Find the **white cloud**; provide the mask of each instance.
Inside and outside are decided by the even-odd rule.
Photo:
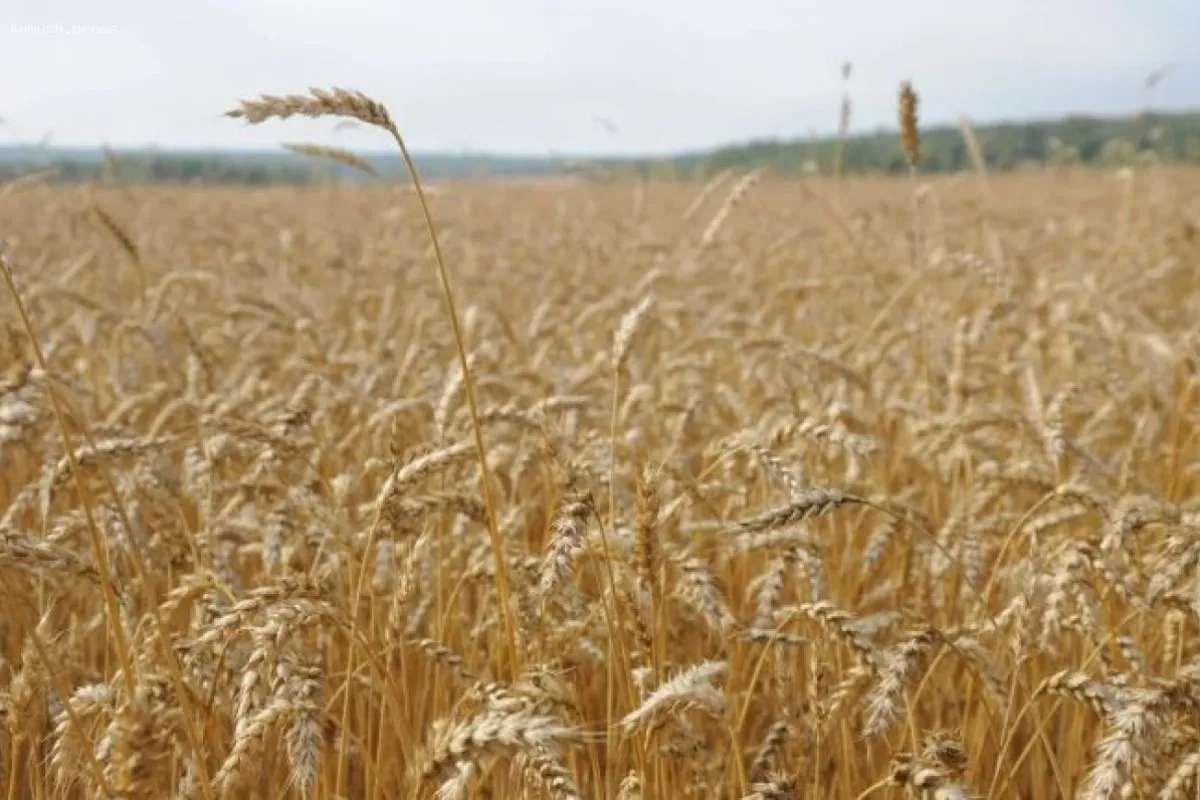
[[[897,81],[910,77],[921,94],[924,117],[948,121],[962,112],[981,119],[1132,110],[1141,101],[1140,82],[1147,71],[1200,50],[1200,4],[1187,0],[1069,2],[1065,0],[1010,0],[1004,4],[924,0],[833,3],[811,0],[443,0],[427,4],[378,0],[213,0],[195,5],[136,0],[109,0],[101,7],[83,0],[17,0],[14,10],[0,10],[0,69],[8,78],[0,112],[26,141],[53,130],[56,142],[209,146],[265,145],[306,138],[385,148],[381,137],[355,133],[331,134],[332,122],[297,121],[254,128],[220,116],[240,98],[337,84],[361,89],[387,103],[416,147],[523,151],[672,150],[760,136],[805,134],[809,129],[829,130],[836,122],[841,62],[853,61],[854,121],[860,128],[892,123]],[[1161,86],[1156,99],[1177,104],[1190,101],[1185,88],[1200,78],[1199,66],[1186,63]],[[116,33],[40,36],[11,29],[11,25],[115,25]],[[620,128],[615,136],[594,121],[599,114]]]

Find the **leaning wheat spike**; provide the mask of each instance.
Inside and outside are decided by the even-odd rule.
[[[472,446],[470,442],[461,442],[456,444],[437,449],[414,459],[396,470],[393,483],[389,487],[392,492],[398,492],[438,470],[446,468],[453,464],[463,461],[470,455]]]
[[[636,496],[634,553],[637,577],[642,586],[649,590],[656,605],[660,591],[659,576],[662,546],[658,540],[659,526],[660,499],[656,480],[648,469],[643,469],[638,478]]]
[[[540,572],[538,592],[543,599],[547,597],[561,584],[569,578],[578,554],[583,550],[587,527],[587,521],[592,511],[591,504],[584,498],[568,498],[563,503],[551,527],[550,539]]]
[[[124,229],[109,213],[99,206],[93,206],[91,210],[93,214],[99,221],[103,229],[112,236],[129,257],[136,262],[140,260],[140,253],[138,248],[131,237]]]
[[[790,504],[762,512],[756,516],[737,521],[737,529],[742,532],[753,533],[775,530],[828,514],[840,507],[850,504],[862,504],[864,500],[835,488],[808,489],[793,497]]]
[[[716,712],[724,708],[724,696],[712,681],[726,672],[727,666],[724,662],[709,661],[696,664],[677,674],[654,690],[638,708],[632,711],[621,720],[620,725],[625,733],[629,734],[663,709],[684,702],[707,707]]]
[[[751,765],[749,773],[752,778],[764,777],[773,761],[785,745],[792,734],[792,725],[786,720],[779,720],[771,725],[759,748]]]
[[[1072,698],[1078,702],[1089,707],[1102,718],[1107,717],[1109,710],[1116,701],[1111,686],[1095,681],[1087,676],[1067,670],[1063,670],[1047,678],[1037,690],[1039,694],[1043,692]]]
[[[311,117],[334,116],[356,119],[362,122],[390,130],[394,125],[384,106],[360,92],[337,88],[330,90],[311,88],[309,95],[293,95],[278,96],[263,94],[258,99],[241,101],[237,107],[226,112],[226,117],[241,118],[254,125],[270,119],[284,119],[299,115]]]
[[[31,539],[16,533],[10,534],[0,528],[0,568],[11,568],[46,577],[59,573],[97,582],[98,576],[95,568],[73,552],[43,541]]]
[[[464,764],[476,764],[485,759],[512,755],[521,752],[572,744],[582,741],[581,731],[576,727],[563,724],[554,717],[536,713],[530,710],[523,710],[513,713],[487,712],[480,716],[451,725],[435,735],[421,774],[423,781],[440,779],[451,769]]]
[[[412,643],[434,661],[446,667],[455,675],[457,679],[465,683],[474,682],[476,678],[467,667],[464,657],[445,645],[435,640],[429,639],[420,639]]]
[[[1106,735],[1096,744],[1094,761],[1081,786],[1081,796],[1094,800],[1117,796],[1133,796],[1135,770],[1146,765],[1145,755],[1159,749],[1162,731],[1166,730],[1165,699],[1161,692],[1137,692],[1133,697],[1126,699],[1108,715]]]
[[[704,231],[697,247],[702,251],[713,243],[730,214],[759,181],[763,173],[762,169],[756,169],[747,173],[735,183]]]
[[[582,796],[571,773],[553,751],[546,749],[540,749],[533,752],[528,761],[528,771],[537,776],[537,780],[553,800],[580,800]]]
[[[68,787],[78,780],[91,790],[100,790],[86,772],[79,773],[77,767],[84,759],[83,748],[91,745],[73,725],[65,709],[56,714],[52,748],[50,752],[50,768],[61,786]],[[76,718],[90,723],[94,720],[102,720],[104,714],[113,714],[113,692],[106,684],[90,684],[79,687],[68,700]],[[9,714],[15,709],[7,708]]]
[[[653,296],[648,295],[623,316],[614,338],[613,345],[612,365],[614,370],[620,370],[629,354],[634,338],[641,327],[648,312],[653,304]]]
[[[901,697],[906,688],[908,680],[916,670],[922,657],[937,640],[936,636],[923,630],[905,638],[899,643],[881,654],[880,660],[882,664],[876,683],[865,699],[867,717],[862,736],[867,739],[884,734],[898,714]]]
[[[790,800],[795,797],[799,783],[795,775],[772,775],[768,779],[757,782],[751,788],[751,792],[744,796],[743,800]]]
[[[769,629],[772,625],[773,616],[784,590],[785,578],[790,566],[798,557],[798,550],[785,553],[773,559],[763,574],[755,580],[757,590],[756,609],[753,627],[759,629]]]
[[[280,691],[291,703],[291,722],[284,736],[289,767],[289,783],[304,793],[310,792],[316,782],[322,757],[324,708],[321,701],[324,690],[324,672],[319,666],[298,665],[288,677],[288,682]]]
[[[227,794],[240,786],[254,770],[256,755],[262,747],[264,737],[272,729],[278,726],[291,711],[287,701],[278,699],[245,719],[237,733],[233,746],[222,765],[214,777],[214,782],[221,792]]]
[[[688,558],[680,566],[681,577],[675,591],[677,595],[701,614],[711,629],[723,632],[734,630],[738,625],[711,570],[702,559]]]
[[[791,616],[798,613],[818,622],[823,629],[844,642],[857,654],[862,664],[869,666],[874,670],[879,670],[880,654],[868,635],[857,628],[855,615],[838,608],[828,601],[802,604],[796,611],[781,612],[780,616]]]
[[[309,143],[284,143],[283,148],[298,154],[328,160],[352,167],[372,177],[378,177],[379,173],[370,162],[350,151],[332,146]]]
[[[618,800],[642,800],[643,796],[642,791],[642,779],[636,770],[630,770],[621,781],[618,794]]]

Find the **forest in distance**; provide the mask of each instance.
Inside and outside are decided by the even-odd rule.
[[[762,139],[690,153],[657,157],[574,157],[551,155],[505,156],[473,151],[415,154],[416,165],[427,180],[446,180],[567,175],[596,180],[636,176],[699,180],[725,169],[766,169],[784,173],[832,173],[840,156],[844,173],[901,173],[908,168],[894,130],[883,130],[847,135],[844,144],[834,135],[789,139]],[[66,148],[43,145],[0,145],[0,181],[37,173],[65,183],[105,180],[122,183],[198,183],[263,185],[364,179],[354,168],[286,151],[190,151],[159,149]],[[1070,164],[1120,166],[1149,157],[1172,163],[1200,163],[1200,112],[1148,113],[1115,117],[1074,115],[1050,120],[974,125],[988,169],[1001,172]],[[970,168],[970,158],[958,124],[924,127],[920,168],[924,172],[952,172]],[[360,154],[383,180],[406,180],[403,164],[398,156],[382,151]]]

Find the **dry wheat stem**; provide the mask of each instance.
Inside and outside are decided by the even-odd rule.
[[[245,118],[253,124],[274,117],[285,118],[298,113],[314,116],[333,115],[348,116],[385,129],[397,143],[417,193],[428,235],[433,246],[438,275],[454,335],[471,415],[480,468],[480,480],[487,510],[487,525],[496,566],[500,612],[505,632],[510,673],[514,678],[520,671],[520,653],[517,628],[512,618],[508,571],[498,527],[489,466],[472,376],[454,297],[436,229],[418,173],[402,137],[384,106],[357,92],[335,89],[330,92],[311,89],[312,97],[296,96],[279,97],[265,96],[259,101],[243,101],[240,108],[229,112],[229,116]],[[339,756],[335,791],[341,791],[345,753]],[[367,573],[365,568],[360,571],[355,596],[356,611]],[[349,692],[343,703],[343,726],[349,711]],[[368,553],[375,542],[368,541]],[[347,740],[343,737],[343,749]]]

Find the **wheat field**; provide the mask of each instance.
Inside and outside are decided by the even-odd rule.
[[[1200,172],[1151,164],[1124,171],[829,179],[722,174],[709,183],[447,183],[428,195],[456,311],[451,317],[417,195],[405,185],[249,189],[20,183],[0,188],[6,279],[0,413],[0,778],[5,798],[1031,798],[1195,797],[1200,790],[1199,359]],[[458,319],[468,370],[464,373],[451,319]]]

